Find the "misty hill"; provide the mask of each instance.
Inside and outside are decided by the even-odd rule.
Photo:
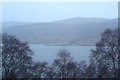
[[[64,45],[94,45],[100,38],[101,33],[106,29],[109,28],[113,28],[111,29],[117,28],[117,19],[110,19],[94,18],[82,18],[76,17],[78,18],[73,18],[69,19],[56,21],[52,22],[36,23],[31,23],[26,25],[26,24],[21,25],[21,24],[16,26],[5,28],[4,27],[3,32],[5,32],[9,34],[15,35],[17,37],[22,40],[27,41],[31,43],[42,44],[47,44]],[[7,27],[6,25],[5,27]]]
[[[5,29],[10,27],[23,25],[34,24],[31,22],[2,22],[2,26],[4,27],[1,28]]]
[[[55,21],[53,22],[60,23],[67,23],[65,24],[70,23],[68,24],[78,23],[82,24],[87,23],[92,23],[101,22],[105,22],[109,20],[110,19],[98,18],[90,18],[78,17],[74,17],[76,18],[72,18],[61,20]]]

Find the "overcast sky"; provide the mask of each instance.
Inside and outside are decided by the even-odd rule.
[[[113,2],[101,2],[95,3],[96,2],[91,2],[85,3],[87,2],[75,3],[76,2],[72,3],[64,3],[66,2],[62,3],[30,3],[26,2],[28,3],[23,2],[21,3],[17,3],[13,2],[15,3],[4,3],[2,6],[2,21],[6,21],[29,22],[48,22],[58,20],[69,18],[78,17],[88,17],[105,18],[117,18],[118,16],[118,4]]]

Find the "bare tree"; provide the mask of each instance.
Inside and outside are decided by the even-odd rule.
[[[88,66],[85,61],[80,61],[80,62],[75,65],[77,66],[75,71],[74,72],[75,76],[76,74],[75,78],[86,78],[87,76],[87,71],[86,73],[87,69]]]
[[[109,29],[107,29],[103,34],[102,32],[102,37],[100,41],[96,44],[96,48],[97,49],[93,50],[92,51],[91,57],[95,63],[96,67],[96,73],[98,76],[105,77],[112,77],[117,78],[119,76],[117,72],[118,72],[119,59],[118,58],[119,53],[118,50],[119,52],[118,43],[118,29],[113,30]]]
[[[74,71],[76,68],[76,64],[74,63],[70,54],[70,52],[69,52],[65,49],[61,50],[60,50],[58,54],[56,59],[54,60],[53,65],[55,76],[53,77],[62,78],[70,78],[74,76]]]
[[[38,63],[34,63],[32,67],[31,73],[33,74],[33,78],[46,78],[46,75],[48,66],[46,62],[36,62]]]
[[[86,73],[86,78],[96,78],[96,66],[95,68],[96,64],[95,66],[94,62],[92,62],[87,66]]]
[[[13,73],[17,74],[17,72],[21,69],[22,69],[23,66],[29,66],[29,65],[32,61],[32,60],[31,56],[33,52],[31,50],[29,47],[28,43],[24,42],[22,42],[17,39],[13,36],[7,35],[8,34],[3,34],[2,39],[2,77],[5,78],[11,77],[9,76]]]

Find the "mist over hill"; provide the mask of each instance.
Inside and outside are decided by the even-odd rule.
[[[18,38],[24,41],[27,41],[32,44],[41,44],[58,45],[94,45],[100,38],[101,33],[104,32],[105,29],[109,28],[113,29],[118,27],[117,23],[118,23],[117,19],[112,19],[94,18],[85,18],[77,17],[75,18],[71,18],[63,20],[55,21],[51,22],[33,23],[17,22],[12,22],[8,24],[8,23],[4,22],[3,29],[3,33],[7,33],[13,35],[14,35]]]

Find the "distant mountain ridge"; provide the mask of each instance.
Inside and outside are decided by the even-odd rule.
[[[95,22],[93,23],[97,22],[101,22],[109,20],[110,19],[98,18],[88,18],[80,17],[76,17],[74,18],[70,18],[62,20],[55,21],[53,22],[60,23],[92,23]]]
[[[7,28],[3,28],[3,32],[5,32],[9,34],[14,35],[20,39],[24,41],[27,41],[31,43],[32,44],[34,43],[39,44],[43,44],[60,45],[95,45],[96,42],[100,39],[100,35],[105,29],[110,28],[112,29],[117,28],[117,23],[118,23],[117,19],[112,19],[94,18],[84,18],[76,17],[78,18],[73,18],[62,20],[50,22],[38,23],[26,23],[14,26],[8,27],[7,26],[6,27],[7,23],[3,23],[6,25],[2,26]]]

